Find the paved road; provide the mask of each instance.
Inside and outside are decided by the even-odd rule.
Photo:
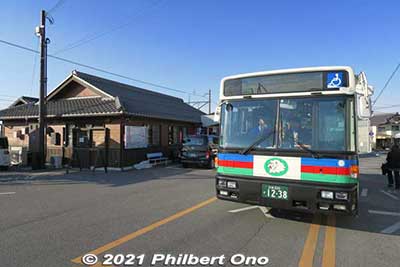
[[[271,211],[273,216],[266,217],[260,209],[251,209],[234,213],[230,211],[248,207],[247,205],[221,201],[214,198],[214,171],[203,169],[184,169],[177,167],[160,168],[108,174],[84,172],[65,175],[61,172],[45,173],[0,173],[0,266],[80,266],[79,257],[91,251],[101,257],[108,253],[145,254],[144,266],[148,266],[153,254],[162,253],[176,255],[188,253],[198,256],[230,256],[239,253],[249,256],[265,256],[269,258],[268,266],[397,266],[400,261],[400,193],[389,191],[385,186],[384,176],[377,175],[382,158],[366,158],[361,161],[362,174],[361,183],[362,194],[360,214],[357,218],[336,216],[324,217]],[[19,179],[10,179],[13,175]]]

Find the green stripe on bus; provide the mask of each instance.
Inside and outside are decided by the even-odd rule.
[[[230,174],[245,175],[252,176],[253,174],[253,169],[244,168],[240,168],[226,167],[219,166],[217,170],[218,173],[226,174]]]
[[[306,181],[313,181],[331,183],[358,183],[358,180],[350,177],[351,176],[339,175],[331,175],[323,174],[305,173],[301,173],[301,180]]]

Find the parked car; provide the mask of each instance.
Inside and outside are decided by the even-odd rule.
[[[214,142],[218,142],[217,137],[211,138],[205,135],[199,135],[195,136],[189,136],[184,138],[181,150],[180,157],[181,162],[184,168],[190,164],[197,165],[206,166],[210,168],[215,168],[215,162],[216,150],[217,144]]]
[[[9,168],[10,164],[10,154],[9,150],[8,141],[7,137],[0,137],[0,168],[6,170]]]

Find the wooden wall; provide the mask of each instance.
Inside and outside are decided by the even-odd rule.
[[[161,120],[132,117],[128,118],[115,118],[98,117],[94,118],[80,118],[65,120],[58,119],[49,121],[47,126],[52,128],[54,132],[60,134],[61,141],[60,145],[55,145],[51,143],[51,137],[47,134],[47,161],[50,161],[51,156],[62,156],[66,158],[73,158],[73,150],[71,142],[68,147],[64,147],[63,142],[63,129],[66,123],[77,125],[81,125],[92,124],[97,126],[101,125],[109,129],[109,146],[108,161],[110,167],[121,167],[130,166],[141,161],[146,160],[146,154],[153,152],[162,152],[167,156],[172,159],[176,157],[179,148],[179,144],[173,145],[168,145],[168,131],[169,126],[190,128],[196,126],[189,123]],[[156,125],[160,125],[160,144],[146,148],[134,149],[124,149],[124,129],[125,125],[132,126],[143,126],[148,124]],[[28,150],[33,148],[29,148],[29,134],[25,134],[25,128],[30,126],[29,122],[24,121],[9,123],[5,121],[4,133],[9,139],[10,146],[16,146],[23,147]],[[105,148],[105,134],[104,130],[93,130],[92,135],[92,148],[101,150]],[[25,135],[19,138],[13,133],[19,130]]]

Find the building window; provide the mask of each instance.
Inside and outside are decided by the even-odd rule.
[[[161,125],[152,125],[153,129],[152,134],[153,134],[152,139],[152,144],[156,146],[159,146],[161,142]]]
[[[168,144],[171,145],[182,143],[183,135],[182,128],[177,126],[169,126],[168,129]]]
[[[178,138],[180,137],[179,134],[180,133],[179,129],[180,131],[179,127],[173,127],[173,144],[178,144],[180,139]]]
[[[183,137],[184,138],[188,136],[188,128],[187,127],[183,127],[182,129],[182,133]]]
[[[173,139],[173,128],[175,127],[171,126],[168,126],[168,144],[170,145],[174,144]]]
[[[148,144],[151,146],[159,146],[160,144],[160,140],[161,134],[160,136],[161,129],[161,125],[147,125],[148,133]]]
[[[392,125],[392,130],[395,131],[399,131],[399,125]]]

